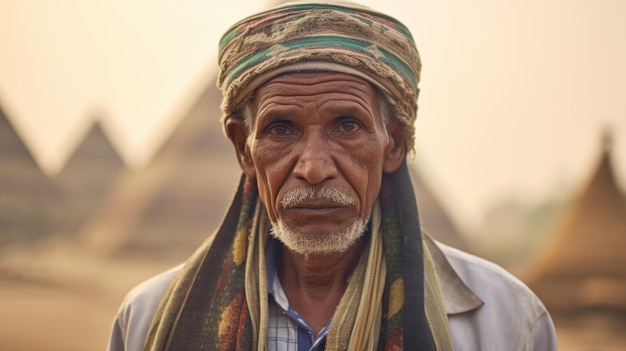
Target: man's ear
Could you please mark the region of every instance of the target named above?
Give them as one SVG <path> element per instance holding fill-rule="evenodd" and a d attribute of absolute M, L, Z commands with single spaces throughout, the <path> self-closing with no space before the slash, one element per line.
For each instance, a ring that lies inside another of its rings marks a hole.
<path fill-rule="evenodd" d="M 225 131 L 227 136 L 234 145 L 238 162 L 244 174 L 250 179 L 254 179 L 256 175 L 254 164 L 252 160 L 249 147 L 247 142 L 248 134 L 248 129 L 245 123 L 242 119 L 235 117 L 228 117 L 225 123 Z"/>
<path fill-rule="evenodd" d="M 400 167 L 405 157 L 406 153 L 405 132 L 405 128 L 404 124 L 399 122 L 395 117 L 391 117 L 387 124 L 387 132 L 389 136 L 389 141 L 385 151 L 385 157 L 383 165 L 383 171 L 386 173 L 393 173 Z"/>

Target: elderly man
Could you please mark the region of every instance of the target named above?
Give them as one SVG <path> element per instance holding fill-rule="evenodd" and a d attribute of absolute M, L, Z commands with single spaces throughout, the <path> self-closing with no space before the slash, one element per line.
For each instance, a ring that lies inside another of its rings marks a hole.
<path fill-rule="evenodd" d="M 218 83 L 223 92 L 224 129 L 233 144 L 244 176 L 222 225 L 187 262 L 136 287 L 125 299 L 114 325 L 109 350 L 556 350 L 553 324 L 543 305 L 524 285 L 497 266 L 433 241 L 421 232 L 415 199 L 406 164 L 406 155 L 413 147 L 421 62 L 409 30 L 394 18 L 353 3 L 328 1 L 321 3 L 291 3 L 251 16 L 232 26 L 220 42 Z"/>

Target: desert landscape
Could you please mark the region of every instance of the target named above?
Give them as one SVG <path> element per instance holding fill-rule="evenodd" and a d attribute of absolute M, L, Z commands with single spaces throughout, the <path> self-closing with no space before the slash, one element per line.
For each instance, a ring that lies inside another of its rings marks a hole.
<path fill-rule="evenodd" d="M 240 177 L 239 167 L 219 122 L 221 95 L 216 86 L 217 68 L 215 62 L 220 34 L 246 13 L 283 0 L 244 0 L 235 2 L 201 1 L 178 2 L 86 1 L 0 1 L 0 279 L 0 351 L 72 351 L 105 350 L 115 315 L 127 291 L 143 280 L 185 260 L 219 224 Z M 406 19 L 425 61 L 417 129 L 418 151 L 411 163 L 422 227 L 438 240 L 500 264 L 530 286 L 547 306 L 555 321 L 560 351 L 626 351 L 626 106 L 623 95 L 626 78 L 625 1 L 370 1 L 362 1 Z"/>
<path fill-rule="evenodd" d="M 5 253 L 0 261 L 0 347 L 3 350 L 25 351 L 30 350 L 104 350 L 116 310 L 126 293 L 132 286 L 172 264 L 172 261 L 141 261 L 130 259 L 97 258 L 67 244 L 57 243 L 43 249 L 25 249 L 20 252 Z"/>
<path fill-rule="evenodd" d="M 42 173 L 7 117 L 0 107 L 0 350 L 15 351 L 39 350 L 62 351 L 105 350 L 115 313 L 126 293 L 135 285 L 151 276 L 183 261 L 217 226 L 236 187 L 240 172 L 218 123 L 220 94 L 212 84 L 198 99 L 147 166 L 140 169 L 127 169 L 111 144 L 103 127 L 96 122 L 60 173 L 52 178 Z M 609 137 L 605 136 L 596 163 L 589 166 L 589 179 L 563 200 L 546 202 L 528 210 L 507 201 L 484 222 L 490 232 L 466 234 L 448 214 L 445 205 L 415 164 L 414 178 L 423 228 L 439 240 L 490 259 L 511 270 L 534 289 L 553 313 L 561 351 L 626 350 L 626 257 L 623 253 L 626 242 L 626 202 L 613 173 Z M 564 283 L 557 287 L 551 285 L 555 280 Z"/>

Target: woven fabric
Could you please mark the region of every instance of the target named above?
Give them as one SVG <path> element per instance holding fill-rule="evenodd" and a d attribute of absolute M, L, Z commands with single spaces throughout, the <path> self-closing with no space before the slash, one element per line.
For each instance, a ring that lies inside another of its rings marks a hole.
<path fill-rule="evenodd" d="M 383 256 L 383 245 L 381 236 L 379 232 L 380 226 L 380 210 L 378 204 L 373 208 L 370 224 L 370 239 L 357 266 L 352 274 L 347 288 L 335 313 L 331 322 L 326 345 L 329 350 L 357 350 L 361 351 L 376 350 L 379 344 L 380 324 L 382 317 L 382 297 L 384 290 L 386 271 Z"/>
<path fill-rule="evenodd" d="M 366 79 L 379 89 L 393 107 L 395 116 L 406 125 L 407 149 L 412 150 L 414 145 L 414 126 L 417 110 L 418 84 L 420 77 L 421 61 L 413 39 L 408 29 L 396 19 L 357 4 L 341 1 L 327 1 L 322 3 L 290 3 L 244 19 L 230 28 L 221 39 L 219 49 L 219 69 L 218 84 L 224 95 L 222 106 L 224 117 L 240 114 L 241 108 L 251 97 L 255 89 L 274 76 L 287 72 L 316 70 L 340 72 L 354 74 Z"/>
<path fill-rule="evenodd" d="M 172 283 L 155 315 L 143 351 L 232 350 L 264 350 L 267 336 L 268 316 L 267 288 L 264 251 L 264 243 L 267 239 L 266 214 L 260 204 L 255 183 L 243 180 L 224 221 L 212 239 L 208 241 L 191 257 Z M 340 347 L 334 349 L 362 351 L 361 347 L 378 350 L 452 350 L 447 341 L 434 340 L 442 336 L 450 340 L 442 304 L 428 304 L 425 286 L 430 287 L 427 294 L 439 294 L 436 280 L 424 284 L 424 277 L 435 277 L 434 271 L 425 274 L 424 255 L 415 199 L 406 162 L 399 170 L 384 177 L 380 200 L 380 226 L 379 235 L 382 240 L 382 254 L 386 269 L 379 280 L 367 272 L 356 272 L 356 291 L 344 296 L 366 306 L 362 310 L 371 312 L 372 316 L 362 316 L 349 306 L 350 302 L 339 308 L 332 328 L 339 337 L 329 336 L 329 340 L 339 340 Z M 367 306 L 369 296 L 377 296 L 377 283 L 384 283 L 381 302 L 374 310 Z M 343 342 L 351 337 L 367 335 L 363 343 L 352 346 Z M 368 261 L 381 253 L 370 250 L 365 252 L 363 260 Z M 365 270 L 381 263 L 369 262 L 360 268 Z M 368 331 L 379 332 L 373 338 Z M 372 280 L 366 284 L 361 282 L 368 279 Z M 430 328 L 439 328 L 434 333 Z M 427 269 L 434 270 L 430 264 Z M 359 320 L 366 317 L 368 321 Z"/>

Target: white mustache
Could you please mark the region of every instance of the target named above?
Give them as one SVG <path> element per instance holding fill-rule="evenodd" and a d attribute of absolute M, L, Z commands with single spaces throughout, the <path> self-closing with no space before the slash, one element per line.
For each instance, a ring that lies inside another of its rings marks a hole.
<path fill-rule="evenodd" d="M 322 201 L 337 204 L 343 207 L 349 207 L 354 205 L 354 199 L 350 197 L 346 190 L 339 188 L 322 187 L 320 188 L 306 187 L 308 188 L 298 188 L 290 190 L 284 194 L 280 202 L 281 206 L 285 209 L 295 207 L 310 201 Z"/>

